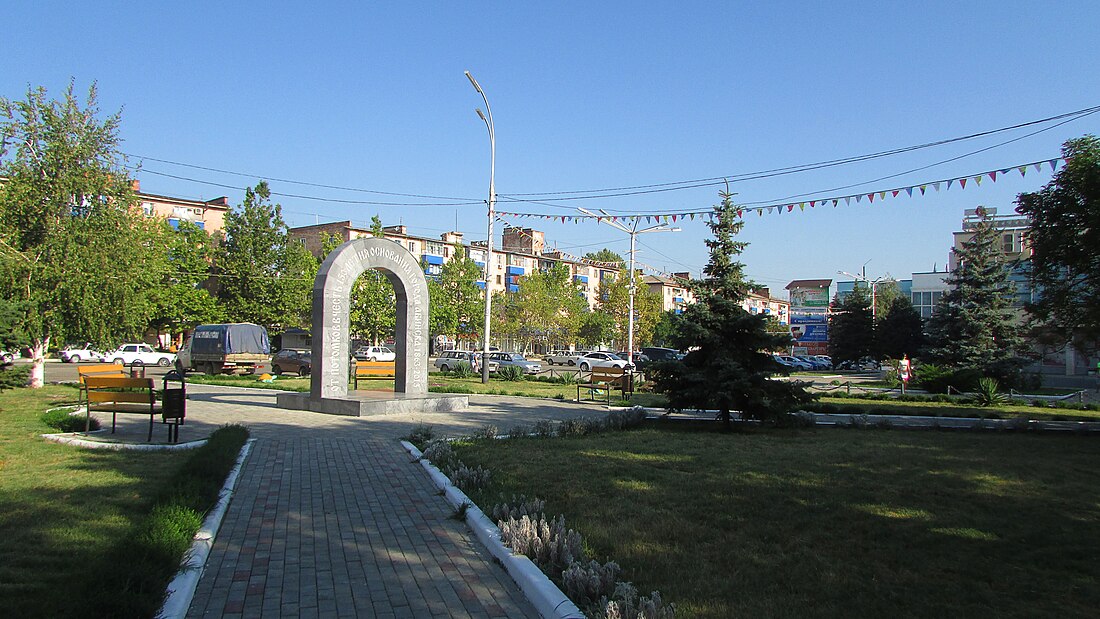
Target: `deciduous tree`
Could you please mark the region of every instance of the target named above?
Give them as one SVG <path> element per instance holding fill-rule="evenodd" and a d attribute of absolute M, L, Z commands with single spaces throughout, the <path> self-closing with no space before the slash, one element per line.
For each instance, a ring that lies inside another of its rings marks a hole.
<path fill-rule="evenodd" d="M 312 286 L 318 267 L 317 262 L 300 241 L 289 239 L 288 228 L 281 215 L 281 205 L 270 202 L 270 191 L 266 182 L 262 181 L 248 190 L 240 207 L 232 210 L 225 216 L 225 240 L 219 249 L 216 270 L 218 278 L 218 297 L 222 303 L 228 320 L 257 323 L 274 332 L 280 332 L 292 327 L 309 328 Z"/>
<path fill-rule="evenodd" d="M 1083 351 L 1094 351 L 1100 344 L 1100 139 L 1091 134 L 1067 142 L 1062 146 L 1066 164 L 1047 185 L 1037 192 L 1020 194 L 1017 199 L 1017 211 L 1029 218 L 1028 242 L 1033 252 L 1030 262 L 1031 285 L 1039 292 L 1039 299 L 1028 308 L 1033 323 L 1058 335 L 1059 343 L 1072 342 Z"/>
<path fill-rule="evenodd" d="M 165 222 L 161 231 L 161 236 L 168 256 L 167 267 L 160 284 L 149 291 L 152 307 L 151 326 L 159 332 L 177 334 L 195 325 L 223 321 L 222 309 L 214 296 L 204 285 L 210 275 L 213 256 L 213 241 L 207 233 L 190 221 L 180 219 L 177 229 L 173 229 Z"/>
<path fill-rule="evenodd" d="M 78 99 L 71 84 L 60 100 L 48 100 L 45 88 L 30 89 L 22 101 L 0 98 L 0 187 L 0 295 L 16 304 L 20 312 L 19 330 L 27 336 L 34 362 L 28 383 L 34 388 L 42 385 L 44 355 L 52 343 L 80 339 L 105 344 L 142 335 L 150 316 L 149 290 L 160 284 L 165 256 L 155 239 L 154 222 L 143 218 L 118 148 L 119 113 L 101 119 L 94 84 L 83 102 Z"/>

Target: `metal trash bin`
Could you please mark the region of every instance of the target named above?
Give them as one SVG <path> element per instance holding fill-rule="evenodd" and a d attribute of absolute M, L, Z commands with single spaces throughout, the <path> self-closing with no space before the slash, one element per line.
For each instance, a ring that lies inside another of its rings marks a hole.
<path fill-rule="evenodd" d="M 185 380 L 183 376 L 174 369 L 165 375 L 163 381 L 162 404 L 162 423 L 168 424 L 168 437 L 170 442 L 174 443 L 178 442 L 179 428 L 184 422 L 186 411 L 186 395 Z M 170 387 L 169 383 L 175 383 L 179 386 Z"/>

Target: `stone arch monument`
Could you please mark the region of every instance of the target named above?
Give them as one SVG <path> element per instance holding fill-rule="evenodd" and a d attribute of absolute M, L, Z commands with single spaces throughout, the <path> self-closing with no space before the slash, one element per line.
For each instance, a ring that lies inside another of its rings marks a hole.
<path fill-rule="evenodd" d="M 428 393 L 427 374 L 429 331 L 429 297 L 426 279 L 417 259 L 401 245 L 384 239 L 371 237 L 350 240 L 331 252 L 320 267 L 313 286 L 312 319 L 313 326 L 311 388 L 309 395 L 284 393 L 277 397 L 279 407 L 347 415 L 458 410 L 468 405 L 468 397 Z M 394 393 L 366 392 L 349 392 L 352 351 L 350 345 L 350 295 L 356 280 L 367 268 L 382 271 L 394 289 L 396 308 L 395 344 L 397 361 Z"/>

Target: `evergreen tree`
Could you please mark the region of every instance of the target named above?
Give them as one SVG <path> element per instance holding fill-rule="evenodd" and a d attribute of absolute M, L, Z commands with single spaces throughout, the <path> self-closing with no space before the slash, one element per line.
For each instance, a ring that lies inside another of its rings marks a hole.
<path fill-rule="evenodd" d="M 829 332 L 828 351 L 835 365 L 845 362 L 856 362 L 865 357 L 876 356 L 875 329 L 868 287 L 862 286 L 857 283 L 852 292 L 848 294 L 842 302 L 835 298 L 831 306 L 829 318 Z"/>
<path fill-rule="evenodd" d="M 1008 278 L 1009 269 L 999 249 L 1000 236 L 993 222 L 984 209 L 978 208 L 979 219 L 974 228 L 973 235 L 956 250 L 958 266 L 946 279 L 951 288 L 943 296 L 928 324 L 930 343 L 928 355 L 931 361 L 952 367 L 978 370 L 1007 384 L 1015 383 L 1022 361 L 1016 354 L 1021 345 L 1014 313 L 1011 304 L 1015 288 Z"/>
<path fill-rule="evenodd" d="M 311 295 L 318 264 L 301 242 L 290 240 L 287 226 L 281 215 L 281 205 L 270 203 L 270 191 L 266 182 L 262 181 L 254 188 L 248 188 L 242 205 L 225 215 L 225 240 L 217 252 L 216 271 L 218 278 L 218 298 L 222 302 L 227 320 L 235 322 L 251 322 L 262 325 L 274 332 L 281 332 L 292 327 L 308 328 L 311 309 Z"/>
<path fill-rule="evenodd" d="M 711 255 L 702 279 L 691 282 L 697 303 L 686 308 L 675 343 L 677 348 L 689 351 L 683 360 L 654 365 L 655 390 L 667 395 L 672 410 L 716 409 L 725 429 L 731 428 L 731 415 L 735 410 L 744 418 L 774 420 L 811 398 L 799 384 L 771 379 L 781 368 L 768 353 L 790 344 L 790 335 L 778 335 L 767 332 L 765 316 L 750 314 L 742 305 L 751 287 L 742 274 L 744 265 L 734 259 L 743 251 L 746 243 L 733 240 L 743 227 L 729 193 L 724 193 L 709 226 L 715 238 L 706 240 Z"/>
<path fill-rule="evenodd" d="M 924 345 L 923 321 L 919 313 L 913 306 L 910 300 L 904 296 L 897 296 L 880 319 L 875 328 L 876 338 L 880 356 L 899 359 L 906 355 L 914 357 L 919 355 Z"/>
<path fill-rule="evenodd" d="M 142 335 L 149 322 L 151 306 L 147 293 L 160 283 L 166 258 L 154 227 L 160 224 L 143 217 L 118 147 L 120 119 L 118 113 L 101 120 L 94 84 L 83 103 L 78 99 L 71 83 L 61 100 L 48 100 L 44 88 L 30 89 L 23 101 L 0 100 L 0 191 L 0 297 L 13 303 L 20 313 L 17 328 L 27 339 L 34 362 L 28 380 L 30 387 L 42 387 L 44 357 L 52 342 L 91 341 L 102 345 Z"/>
<path fill-rule="evenodd" d="M 1067 163 L 1040 192 L 1019 194 L 1017 211 L 1029 218 L 1028 242 L 1033 253 L 1030 262 L 1030 275 L 1033 288 L 1040 293 L 1038 300 L 1028 308 L 1032 323 L 1057 336 L 1057 343 L 1073 342 L 1081 351 L 1095 350 L 1100 343 L 1100 139 L 1091 134 L 1065 142 L 1062 151 Z"/>

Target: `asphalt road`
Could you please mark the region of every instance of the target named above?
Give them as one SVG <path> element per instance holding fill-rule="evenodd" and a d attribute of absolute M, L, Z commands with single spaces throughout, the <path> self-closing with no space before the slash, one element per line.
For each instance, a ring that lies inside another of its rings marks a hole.
<path fill-rule="evenodd" d="M 101 364 L 94 362 L 84 362 L 75 364 L 71 363 L 63 363 L 58 361 L 50 360 L 45 363 L 44 380 L 46 383 L 69 382 L 77 382 L 77 368 L 81 366 L 95 366 Z M 145 376 L 158 380 L 173 368 L 170 367 L 145 366 Z M 19 360 L 15 363 L 29 363 L 29 360 Z"/>

